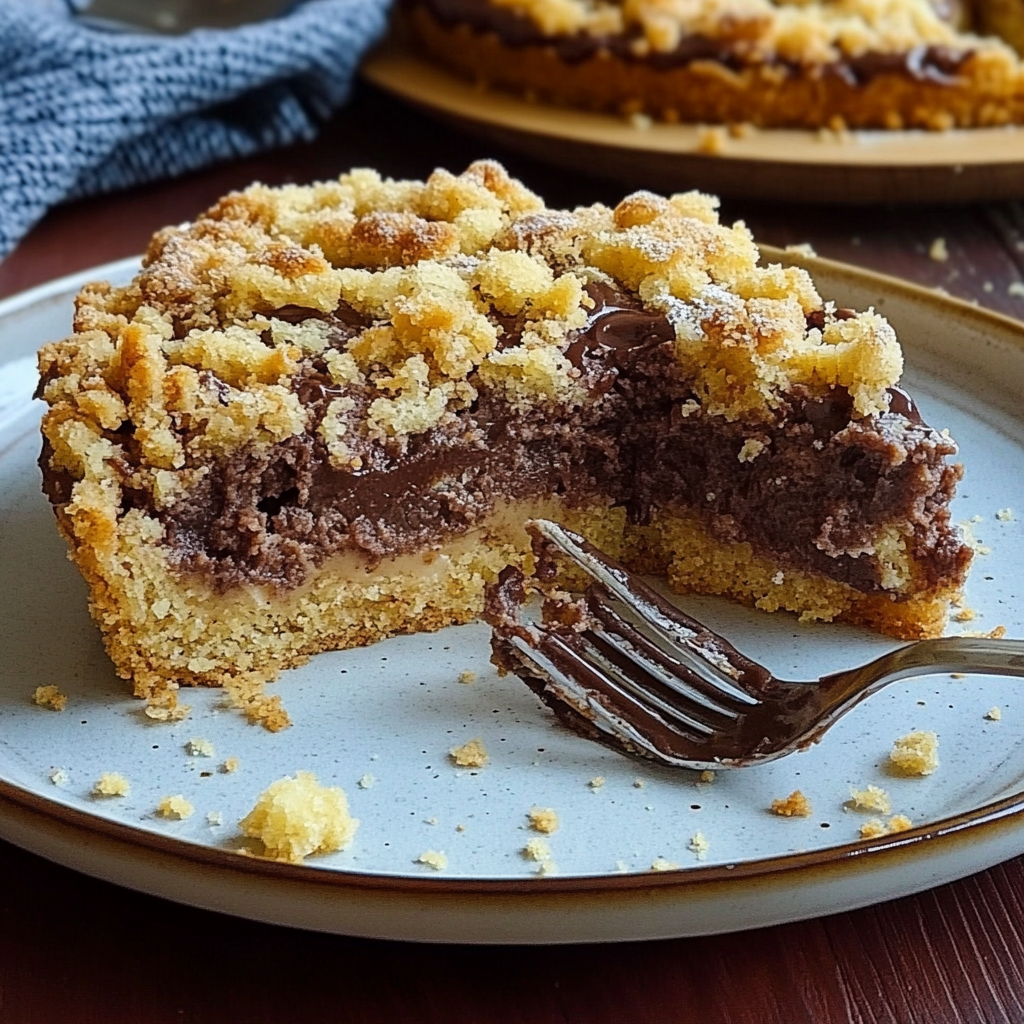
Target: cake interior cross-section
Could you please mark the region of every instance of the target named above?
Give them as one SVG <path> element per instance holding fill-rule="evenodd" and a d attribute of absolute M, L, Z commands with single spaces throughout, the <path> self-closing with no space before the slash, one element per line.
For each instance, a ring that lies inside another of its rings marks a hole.
<path fill-rule="evenodd" d="M 494 162 L 479 161 L 458 175 L 438 169 L 426 182 L 389 180 L 364 169 L 313 186 L 253 187 L 226 197 L 190 224 L 157 233 L 137 277 L 125 288 L 93 283 L 78 298 L 73 333 L 40 353 L 44 486 L 72 555 L 90 588 L 90 607 L 117 671 L 150 700 L 182 684 L 262 683 L 313 654 L 472 620 L 482 611 L 484 589 L 509 564 L 531 570 L 525 520 L 541 516 L 566 524 L 635 570 L 665 575 L 673 590 L 728 595 L 768 611 L 791 610 L 806 620 L 847 620 L 905 638 L 937 635 L 964 581 L 971 554 L 950 522 L 949 503 L 961 473 L 950 436 L 927 425 L 899 383 L 903 359 L 894 331 L 882 316 L 824 303 L 805 269 L 764 264 L 746 226 L 720 224 L 716 200 L 704 194 L 632 194 L 613 207 L 554 210 Z"/>

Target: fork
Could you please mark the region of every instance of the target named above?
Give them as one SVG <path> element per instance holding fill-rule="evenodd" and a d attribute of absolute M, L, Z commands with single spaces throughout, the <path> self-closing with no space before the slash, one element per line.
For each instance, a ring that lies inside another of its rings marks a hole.
<path fill-rule="evenodd" d="M 645 583 L 580 536 L 549 520 L 532 520 L 528 525 L 538 559 L 537 577 L 552 577 L 558 554 L 583 571 L 591 581 L 577 602 L 546 599 L 542 623 L 524 621 L 518 612 L 526 596 L 526 581 L 520 570 L 509 566 L 489 592 L 485 616 L 494 628 L 494 661 L 502 670 L 515 672 L 575 731 L 624 752 L 672 767 L 711 769 L 741 767 L 772 761 L 817 743 L 842 715 L 887 684 L 916 675 L 951 672 L 1024 676 L 1024 641 L 966 638 L 926 640 L 903 646 L 860 667 L 804 682 L 780 680 L 695 619 L 675 607 Z"/>

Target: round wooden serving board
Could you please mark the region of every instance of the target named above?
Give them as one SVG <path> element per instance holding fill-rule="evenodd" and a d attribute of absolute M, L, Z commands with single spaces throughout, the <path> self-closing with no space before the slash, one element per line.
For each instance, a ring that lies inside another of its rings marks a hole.
<path fill-rule="evenodd" d="M 1024 127 L 965 129 L 942 132 L 914 131 L 860 131 L 844 133 L 776 129 L 754 130 L 740 139 L 726 134 L 720 153 L 702 152 L 710 130 L 704 126 L 656 124 L 640 129 L 622 117 L 529 102 L 512 94 L 481 89 L 427 62 L 401 40 L 391 39 L 367 58 L 361 72 L 369 82 L 492 143 L 506 146 L 559 166 L 620 181 L 627 186 L 670 191 L 695 188 L 726 196 L 822 203 L 963 202 L 1024 197 Z"/>

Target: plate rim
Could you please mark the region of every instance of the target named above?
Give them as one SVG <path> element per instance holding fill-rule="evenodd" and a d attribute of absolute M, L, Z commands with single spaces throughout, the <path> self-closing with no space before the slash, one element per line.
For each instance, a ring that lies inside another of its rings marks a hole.
<path fill-rule="evenodd" d="M 866 142 L 823 142 L 817 129 L 761 128 L 745 138 L 731 138 L 720 153 L 700 149 L 701 134 L 713 126 L 705 124 L 656 124 L 641 131 L 616 114 L 528 101 L 507 90 L 480 88 L 417 53 L 410 42 L 393 33 L 364 59 L 359 72 L 368 82 L 419 107 L 490 128 L 577 144 L 654 156 L 806 168 L 899 171 L 977 168 L 1024 166 L 1024 125 L 952 129 L 947 131 L 862 129 L 853 134 Z M 957 146 L 958 141 L 1012 140 L 1018 150 L 1002 153 L 977 146 Z M 903 151 L 912 143 L 924 151 L 924 157 L 900 158 Z M 770 153 L 773 142 L 779 151 Z"/>
<path fill-rule="evenodd" d="M 848 842 L 819 850 L 741 861 L 731 865 L 694 865 L 673 870 L 583 875 L 483 879 L 420 875 L 384 875 L 306 863 L 297 865 L 251 856 L 137 828 L 51 799 L 0 777 L 0 834 L 4 834 L 3 807 L 8 803 L 44 820 L 129 847 L 137 847 L 196 866 L 285 882 L 304 882 L 338 891 L 386 891 L 396 895 L 456 895 L 496 897 L 532 897 L 555 893 L 579 897 L 731 887 L 785 878 L 799 880 L 825 872 L 877 867 L 893 856 L 940 854 L 956 845 L 1024 824 L 1024 790 L 895 835 Z M 839 274 L 928 305 L 938 306 L 997 329 L 1003 339 L 1024 352 L 1024 321 L 890 275 L 794 250 L 759 244 L 763 260 L 790 263 L 826 273 Z M 138 268 L 141 257 L 135 255 L 62 276 L 0 300 L 0 320 L 60 296 L 66 296 L 102 275 L 115 276 Z M 8 361 L 0 352 L 0 366 Z"/>

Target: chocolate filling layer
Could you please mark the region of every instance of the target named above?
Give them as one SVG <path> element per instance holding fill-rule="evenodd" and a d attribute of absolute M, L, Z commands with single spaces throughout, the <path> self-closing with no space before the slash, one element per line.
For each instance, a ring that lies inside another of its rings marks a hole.
<path fill-rule="evenodd" d="M 316 362 L 293 386 L 309 413 L 309 431 L 276 445 L 244 448 L 214 467 L 199 488 L 168 510 L 156 510 L 147 495 L 125 490 L 124 507 L 144 507 L 166 527 L 166 541 L 181 572 L 203 574 L 221 591 L 245 582 L 293 589 L 330 555 L 345 551 L 361 553 L 370 567 L 391 556 L 436 547 L 483 524 L 501 503 L 560 496 L 569 507 L 623 505 L 634 523 L 646 523 L 657 509 L 694 515 L 722 542 L 744 541 L 784 566 L 817 572 L 867 592 L 882 586 L 871 546 L 881 527 L 894 521 L 913 523 L 915 534 L 907 543 L 919 564 L 919 584 L 938 585 L 962 571 L 969 556 L 950 527 L 947 506 L 961 469 L 942 462 L 954 446 L 923 424 L 909 396 L 894 390 L 890 413 L 852 421 L 849 395 L 839 388 L 824 399 L 795 391 L 775 424 L 731 422 L 698 411 L 673 355 L 674 331 L 663 314 L 644 309 L 636 298 L 605 286 L 590 285 L 595 304 L 587 329 L 567 337 L 565 350 L 593 399 L 578 410 L 537 406 L 522 414 L 482 386 L 478 401 L 430 432 L 399 441 L 363 441 L 363 469 L 352 471 L 332 466 L 317 429 L 337 389 Z M 43 454 L 47 492 L 59 501 L 69 490 Z M 358 327 L 344 310 L 330 319 L 341 345 Z M 345 391 L 354 398 L 353 435 L 374 392 Z M 740 454 L 752 439 L 762 446 L 754 458 L 741 462 Z M 503 341 L 514 344 L 515 323 L 508 322 Z M 296 319 L 308 319 L 312 311 L 289 310 Z"/>
<path fill-rule="evenodd" d="M 745 54 L 742 41 L 733 44 L 699 35 L 684 36 L 672 51 L 637 51 L 644 35 L 636 25 L 617 35 L 602 35 L 580 32 L 570 35 L 548 35 L 528 16 L 511 8 L 501 7 L 486 0 L 405 0 L 406 6 L 423 5 L 442 24 L 449 27 L 465 23 L 476 33 L 495 33 L 504 45 L 515 48 L 533 46 L 549 47 L 567 64 L 583 63 L 603 51 L 629 63 L 643 63 L 659 70 L 670 70 L 703 60 L 711 60 L 735 70 L 765 61 Z M 862 85 L 882 74 L 900 74 L 918 81 L 944 85 L 954 85 L 961 67 L 973 52 L 936 45 L 922 45 L 900 53 L 869 53 L 859 56 L 848 56 L 822 67 L 823 74 L 840 77 L 851 86 Z M 800 65 L 777 56 L 769 62 L 774 66 L 787 68 L 794 74 L 803 73 Z"/>

